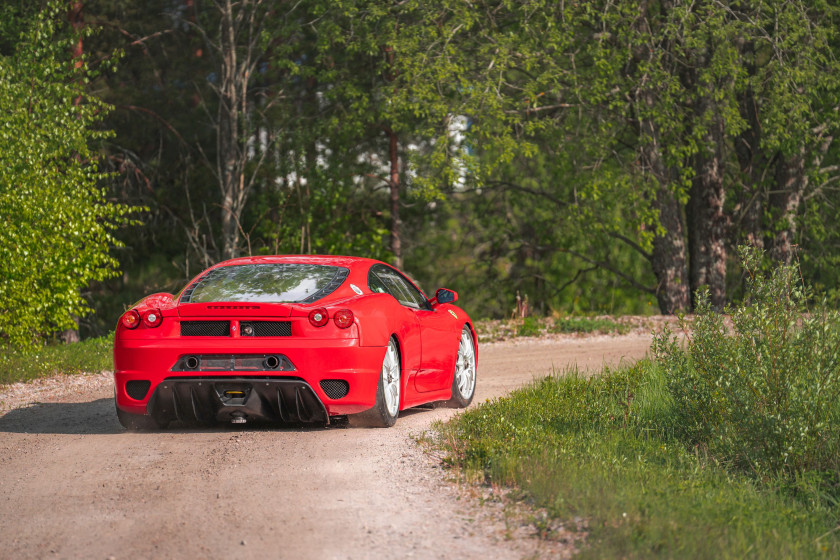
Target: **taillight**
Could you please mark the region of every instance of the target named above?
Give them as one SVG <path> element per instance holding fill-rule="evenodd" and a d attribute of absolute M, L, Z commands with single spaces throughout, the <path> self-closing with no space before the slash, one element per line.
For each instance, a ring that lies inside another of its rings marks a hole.
<path fill-rule="evenodd" d="M 140 314 L 135 310 L 133 309 L 126 312 L 121 318 L 121 322 L 124 327 L 128 329 L 135 329 L 139 326 L 140 322 Z"/>
<path fill-rule="evenodd" d="M 341 309 L 335 313 L 333 319 L 336 325 L 340 328 L 345 329 L 349 327 L 353 324 L 354 320 L 354 316 L 352 311 L 348 309 Z"/>
<path fill-rule="evenodd" d="M 309 320 L 312 325 L 316 327 L 322 327 L 327 324 L 329 317 L 326 309 L 322 308 L 312 310 L 309 314 Z"/>
<path fill-rule="evenodd" d="M 161 313 L 159 309 L 154 309 L 146 311 L 142 314 L 142 321 L 145 326 L 151 328 L 158 327 L 162 321 L 162 317 Z"/>

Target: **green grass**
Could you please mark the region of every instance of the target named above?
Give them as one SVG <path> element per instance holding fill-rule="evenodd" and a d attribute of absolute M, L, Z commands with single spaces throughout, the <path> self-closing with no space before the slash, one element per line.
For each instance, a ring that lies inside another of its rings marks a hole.
<path fill-rule="evenodd" d="M 86 372 L 96 372 L 113 369 L 112 349 L 113 345 L 113 335 L 85 340 L 75 344 L 51 344 L 30 352 L 5 352 L 0 355 L 0 385 L 61 374 L 72 374 Z"/>
<path fill-rule="evenodd" d="M 537 318 L 533 317 L 525 317 L 517 327 L 515 330 L 515 335 L 523 337 L 535 337 L 543 334 L 543 326 Z"/>
<path fill-rule="evenodd" d="M 759 479 L 731 469 L 707 456 L 702 448 L 684 444 L 673 436 L 674 405 L 659 367 L 647 361 L 628 368 L 604 371 L 600 376 L 586 379 L 574 372 L 549 377 L 513 393 L 510 397 L 489 402 L 469 411 L 449 423 L 436 425 L 436 441 L 445 453 L 445 461 L 469 476 L 519 489 L 521 496 L 562 522 L 583 517 L 588 535 L 581 547 L 580 558 L 828 558 L 840 556 L 838 493 L 804 477 L 780 484 L 778 480 Z"/>
<path fill-rule="evenodd" d="M 560 319 L 544 318 L 530 316 L 522 319 L 500 320 L 480 320 L 475 322 L 476 330 L 482 340 L 504 340 L 517 337 L 538 337 L 548 333 L 557 334 L 572 334 L 576 333 L 589 334 L 597 333 L 604 334 L 624 334 L 630 331 L 631 325 L 619 322 L 610 318 L 570 317 Z"/>
<path fill-rule="evenodd" d="M 584 333 L 623 334 L 629 331 L 630 327 L 625 324 L 618 323 L 610 319 L 581 317 L 577 318 L 566 318 L 556 320 L 548 331 L 555 333 Z"/>

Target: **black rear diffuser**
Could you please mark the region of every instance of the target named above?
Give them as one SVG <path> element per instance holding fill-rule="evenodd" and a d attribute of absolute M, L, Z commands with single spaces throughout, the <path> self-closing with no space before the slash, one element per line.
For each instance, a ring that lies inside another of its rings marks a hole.
<path fill-rule="evenodd" d="M 329 416 L 324 405 L 309 384 L 298 378 L 234 377 L 177 377 L 166 379 L 158 385 L 147 404 L 147 410 L 158 425 L 165 426 L 177 420 L 188 424 L 211 424 L 222 422 L 253 420 L 288 423 L 320 423 L 329 424 Z"/>

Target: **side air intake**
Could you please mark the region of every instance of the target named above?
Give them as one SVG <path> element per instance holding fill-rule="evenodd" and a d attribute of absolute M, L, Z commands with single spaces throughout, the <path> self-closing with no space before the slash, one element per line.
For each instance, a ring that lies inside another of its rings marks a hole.
<path fill-rule="evenodd" d="M 343 380 L 322 380 L 320 383 L 321 388 L 330 399 L 340 399 L 346 396 L 349 391 L 349 385 L 347 381 Z"/>

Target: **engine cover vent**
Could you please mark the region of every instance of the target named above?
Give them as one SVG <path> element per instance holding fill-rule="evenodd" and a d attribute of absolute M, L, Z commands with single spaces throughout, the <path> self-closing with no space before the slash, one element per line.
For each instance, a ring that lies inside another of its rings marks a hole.
<path fill-rule="evenodd" d="M 182 321 L 180 335 L 185 336 L 230 336 L 230 321 Z"/>

